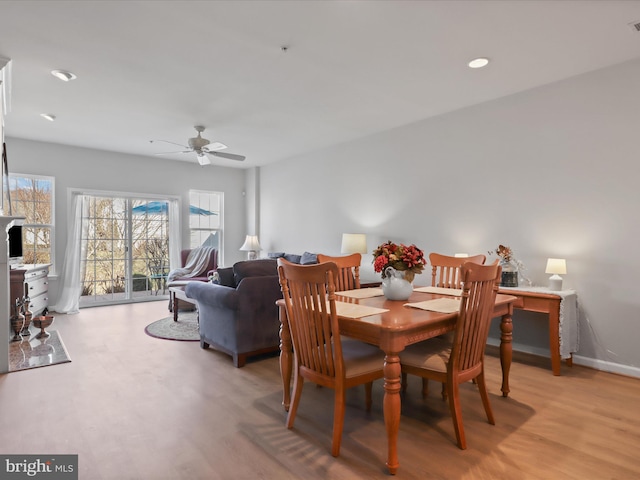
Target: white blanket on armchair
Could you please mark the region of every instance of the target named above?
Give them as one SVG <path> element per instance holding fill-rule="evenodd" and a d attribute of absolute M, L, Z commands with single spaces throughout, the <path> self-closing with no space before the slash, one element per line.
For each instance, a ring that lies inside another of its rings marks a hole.
<path fill-rule="evenodd" d="M 188 256 L 184 267 L 182 268 L 175 269 L 169 272 L 167 280 L 170 282 L 178 278 L 190 278 L 200 276 L 207 273 L 206 271 L 208 267 L 213 248 L 211 247 L 204 246 L 198 248 L 192 249 Z"/>

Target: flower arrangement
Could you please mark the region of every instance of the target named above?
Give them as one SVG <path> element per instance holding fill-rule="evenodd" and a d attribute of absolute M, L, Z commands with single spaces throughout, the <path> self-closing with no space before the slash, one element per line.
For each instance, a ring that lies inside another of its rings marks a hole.
<path fill-rule="evenodd" d="M 413 281 L 415 274 L 421 274 L 426 264 L 423 251 L 414 245 L 407 246 L 403 244 L 396 244 L 388 240 L 387 242 L 380 245 L 373 251 L 373 262 L 375 272 L 381 273 L 382 279 L 386 277 L 385 271 L 387 267 L 392 267 L 397 270 L 406 272 L 405 279 L 410 282 Z"/>
<path fill-rule="evenodd" d="M 488 253 L 490 254 L 495 253 L 502 261 L 506 262 L 510 262 L 513 258 L 513 252 L 511 248 L 500 244 L 495 250 L 494 252 L 489 251 Z"/>

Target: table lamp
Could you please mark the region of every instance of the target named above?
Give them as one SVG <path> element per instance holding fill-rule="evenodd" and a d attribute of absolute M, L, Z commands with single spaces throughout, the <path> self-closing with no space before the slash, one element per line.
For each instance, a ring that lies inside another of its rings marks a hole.
<path fill-rule="evenodd" d="M 342 236 L 341 253 L 351 254 L 354 253 L 360 253 L 362 254 L 367 253 L 366 234 L 356 234 L 344 233 Z"/>
<path fill-rule="evenodd" d="M 558 291 L 562 290 L 562 284 L 563 280 L 560 274 L 566 274 L 566 263 L 565 259 L 548 258 L 545 273 L 553 275 L 549 279 L 549 289 L 553 291 Z"/>
<path fill-rule="evenodd" d="M 248 251 L 248 260 L 255 260 L 257 257 L 257 253 L 261 248 L 258 239 L 258 235 L 247 235 L 244 244 L 240 247 L 240 251 Z"/>

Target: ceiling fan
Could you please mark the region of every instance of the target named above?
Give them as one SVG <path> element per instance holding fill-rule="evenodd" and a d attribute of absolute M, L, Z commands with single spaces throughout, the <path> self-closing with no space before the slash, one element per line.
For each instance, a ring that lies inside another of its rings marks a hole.
<path fill-rule="evenodd" d="M 183 147 L 185 150 L 174 152 L 168 152 L 156 153 L 156 155 L 164 155 L 180 153 L 196 153 L 198 161 L 200 165 L 206 165 L 211 164 L 211 160 L 207 155 L 239 161 L 244 161 L 246 157 L 241 155 L 225 153 L 218 151 L 228 147 L 220 142 L 215 142 L 211 143 L 208 139 L 202 138 L 201 133 L 205 131 L 205 126 L 194 126 L 198 133 L 196 137 L 188 138 L 188 146 L 164 140 L 150 140 L 151 143 L 159 141 Z"/>

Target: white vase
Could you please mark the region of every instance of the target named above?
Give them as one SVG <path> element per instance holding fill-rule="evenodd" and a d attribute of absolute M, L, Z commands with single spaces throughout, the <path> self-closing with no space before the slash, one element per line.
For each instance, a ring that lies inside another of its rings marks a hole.
<path fill-rule="evenodd" d="M 406 280 L 405 277 L 405 271 L 398 271 L 392 267 L 388 267 L 384 270 L 385 276 L 382 280 L 382 288 L 384 296 L 389 300 L 407 300 L 413 292 L 413 283 Z"/>

